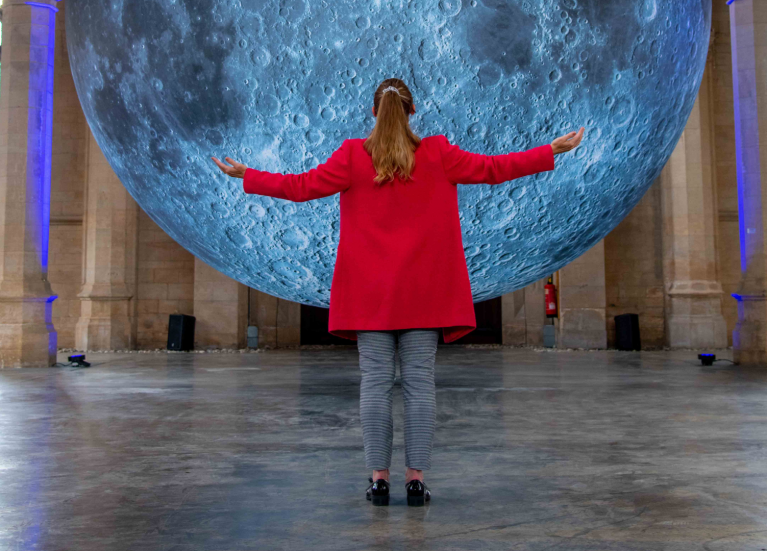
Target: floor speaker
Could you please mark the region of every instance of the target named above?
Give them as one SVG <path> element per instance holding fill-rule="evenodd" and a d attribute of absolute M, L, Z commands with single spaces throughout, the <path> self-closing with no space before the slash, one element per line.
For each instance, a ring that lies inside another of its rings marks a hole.
<path fill-rule="evenodd" d="M 168 350 L 192 350 L 194 346 L 195 317 L 182 314 L 171 314 L 169 317 L 169 325 L 167 347 Z"/>
<path fill-rule="evenodd" d="M 620 350 L 641 350 L 641 343 L 639 329 L 638 315 L 629 313 L 615 316 L 616 340 L 616 347 Z"/>

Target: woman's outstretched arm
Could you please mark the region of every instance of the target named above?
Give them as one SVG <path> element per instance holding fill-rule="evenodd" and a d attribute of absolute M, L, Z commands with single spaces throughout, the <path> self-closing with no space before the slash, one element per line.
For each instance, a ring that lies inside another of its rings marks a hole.
<path fill-rule="evenodd" d="M 575 132 L 558 138 L 553 143 L 535 147 L 526 151 L 495 155 L 487 155 L 468 152 L 463 150 L 458 146 L 450 143 L 444 135 L 438 135 L 441 142 L 442 163 L 447 177 L 452 183 L 473 184 L 478 183 L 497 184 L 537 173 L 555 169 L 554 155 L 573 149 L 579 144 L 583 133 L 583 127 L 577 134 Z"/>
<path fill-rule="evenodd" d="M 340 146 L 330 157 L 327 161 L 306 172 L 298 174 L 289 174 L 271 173 L 250 168 L 227 157 L 224 159 L 233 166 L 228 166 L 213 156 L 212 159 L 222 171 L 229 176 L 243 179 L 243 189 L 245 193 L 257 194 L 300 202 L 326 197 L 345 190 L 350 186 L 350 160 L 347 139 Z"/>

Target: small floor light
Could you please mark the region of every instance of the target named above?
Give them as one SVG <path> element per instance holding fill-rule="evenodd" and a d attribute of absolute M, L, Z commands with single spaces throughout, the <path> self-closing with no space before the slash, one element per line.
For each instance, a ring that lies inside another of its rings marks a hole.
<path fill-rule="evenodd" d="M 702 365 L 707 366 L 711 366 L 716 361 L 716 357 L 714 354 L 706 353 L 702 353 L 698 355 L 698 359 L 700 360 Z"/>
<path fill-rule="evenodd" d="M 91 364 L 85 360 L 85 354 L 75 354 L 77 355 L 72 355 L 68 357 L 68 362 L 69 360 L 71 366 L 76 367 L 90 367 Z"/>

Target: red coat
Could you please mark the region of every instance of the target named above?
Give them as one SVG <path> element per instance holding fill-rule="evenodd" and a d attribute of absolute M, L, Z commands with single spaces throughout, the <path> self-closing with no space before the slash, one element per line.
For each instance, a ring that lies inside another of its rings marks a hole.
<path fill-rule="evenodd" d="M 398 177 L 392 182 L 376 185 L 373 179 L 376 174 L 371 157 L 363 148 L 364 138 L 345 140 L 326 162 L 301 174 L 276 174 L 248 168 L 244 174 L 244 192 L 301 202 L 340 193 L 340 235 L 330 297 L 329 333 L 356 341 L 356 330 L 384 330 L 410 328 L 442 328 L 445 343 L 450 342 L 476 329 L 476 323 L 469 277 L 462 241 L 456 184 L 487 183 L 496 184 L 555 168 L 551 145 L 542 145 L 526 151 L 497 155 L 485 155 L 467 152 L 450 143 L 443 134 L 423 138 L 415 153 L 415 166 L 411 181 L 404 182 Z"/>

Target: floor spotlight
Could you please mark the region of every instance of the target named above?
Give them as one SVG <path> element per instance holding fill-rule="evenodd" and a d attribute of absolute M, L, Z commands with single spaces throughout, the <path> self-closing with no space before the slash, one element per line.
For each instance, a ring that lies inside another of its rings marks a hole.
<path fill-rule="evenodd" d="M 85 360 L 85 354 L 75 354 L 77 355 L 72 355 L 68 357 L 68 362 L 69 360 L 71 366 L 76 367 L 89 367 L 91 364 Z"/>
<path fill-rule="evenodd" d="M 707 366 L 711 366 L 716 360 L 715 354 L 705 353 L 699 353 L 698 358 L 701 362 L 702 365 Z"/>

